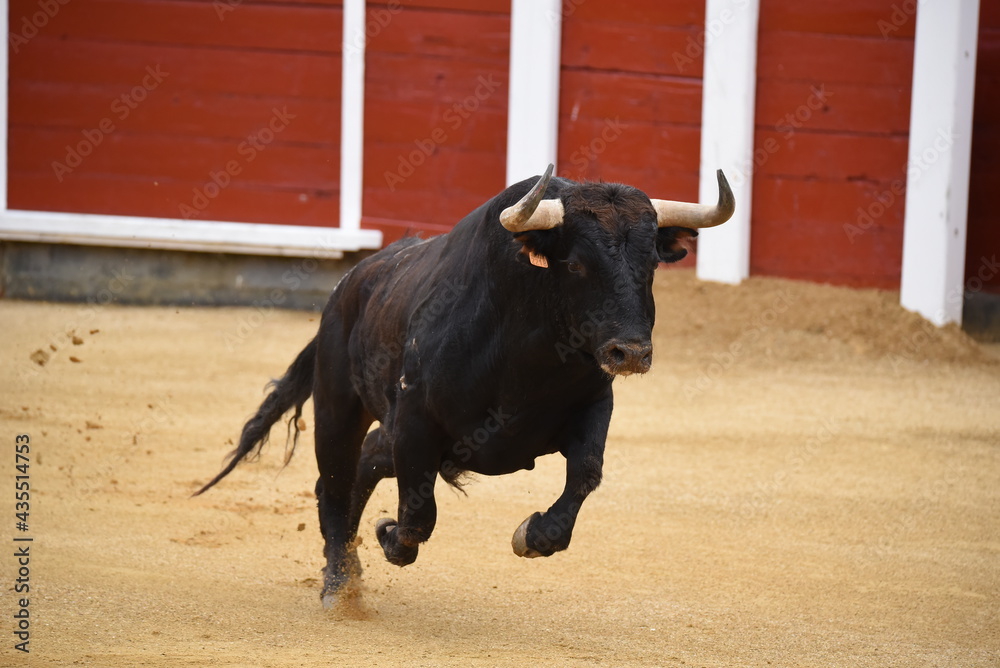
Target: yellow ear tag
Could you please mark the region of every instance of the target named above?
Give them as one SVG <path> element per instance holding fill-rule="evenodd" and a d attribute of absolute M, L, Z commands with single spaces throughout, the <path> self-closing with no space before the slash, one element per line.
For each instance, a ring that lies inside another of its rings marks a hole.
<path fill-rule="evenodd" d="M 537 267 L 544 268 L 548 268 L 548 262 L 546 257 L 537 253 L 529 251 L 529 260 L 531 264 Z"/>

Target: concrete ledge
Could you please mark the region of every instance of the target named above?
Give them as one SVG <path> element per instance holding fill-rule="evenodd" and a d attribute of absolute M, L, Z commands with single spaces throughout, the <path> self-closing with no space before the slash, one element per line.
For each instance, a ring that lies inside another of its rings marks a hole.
<path fill-rule="evenodd" d="M 225 305 L 270 305 L 289 309 L 321 310 L 334 286 L 347 271 L 370 252 L 344 253 L 344 259 L 296 258 L 146 249 L 17 242 L 0 242 L 0 297 L 15 299 L 154 305 L 220 306 Z"/>

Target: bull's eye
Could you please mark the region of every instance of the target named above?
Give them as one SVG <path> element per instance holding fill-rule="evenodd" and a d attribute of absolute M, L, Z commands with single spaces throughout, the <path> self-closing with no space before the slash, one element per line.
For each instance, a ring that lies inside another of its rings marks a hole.
<path fill-rule="evenodd" d="M 576 275 L 581 276 L 585 275 L 585 268 L 581 263 L 573 261 L 569 261 L 566 265 L 567 270 L 572 274 Z"/>

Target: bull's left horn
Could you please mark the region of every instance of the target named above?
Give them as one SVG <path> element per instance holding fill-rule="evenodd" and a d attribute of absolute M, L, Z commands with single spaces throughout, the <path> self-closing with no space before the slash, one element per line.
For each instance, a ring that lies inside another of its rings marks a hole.
<path fill-rule="evenodd" d="M 707 228 L 720 225 L 728 220 L 732 215 L 735 209 L 735 200 L 731 189 L 726 178 L 721 169 L 717 171 L 719 190 L 718 204 L 708 205 L 693 203 L 653 199 L 651 201 L 657 214 L 658 227 L 682 227 L 692 229 Z"/>
<path fill-rule="evenodd" d="M 501 224 L 508 230 L 515 233 L 551 229 L 563 224 L 564 210 L 561 200 L 557 199 L 542 199 L 552 176 L 554 165 L 550 164 L 545 172 L 535 185 L 518 203 L 505 209 L 500 215 Z"/>

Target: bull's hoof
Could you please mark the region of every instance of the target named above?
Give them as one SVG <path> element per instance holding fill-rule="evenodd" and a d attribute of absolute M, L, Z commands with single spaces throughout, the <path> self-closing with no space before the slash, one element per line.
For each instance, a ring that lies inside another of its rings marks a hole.
<path fill-rule="evenodd" d="M 390 531 L 395 529 L 398 525 L 395 520 L 388 518 L 381 518 L 376 521 L 375 528 L 377 540 L 384 548 L 384 539 Z"/>
<path fill-rule="evenodd" d="M 527 544 L 527 537 L 530 523 L 534 519 L 541 516 L 541 513 L 537 512 L 523 521 L 514 533 L 511 542 L 514 553 L 518 556 L 528 558 L 534 558 L 544 556 L 539 552 L 531 548 Z"/>
<path fill-rule="evenodd" d="M 321 601 L 324 609 L 337 616 L 353 619 L 366 619 L 370 617 L 371 611 L 365 603 L 363 595 L 363 586 L 360 580 L 352 578 L 335 590 L 329 590 L 325 589 L 321 596 Z"/>
<path fill-rule="evenodd" d="M 338 607 L 341 601 L 359 598 L 363 585 L 361 563 L 356 548 L 359 541 L 355 540 L 339 566 L 332 569 L 329 565 L 323 569 L 324 579 L 324 585 L 320 595 L 324 609 L 333 609 Z"/>
<path fill-rule="evenodd" d="M 388 562 L 401 567 L 411 564 L 417 559 L 418 547 L 405 545 L 398 541 L 397 522 L 389 518 L 381 518 L 376 523 L 376 536 Z"/>

